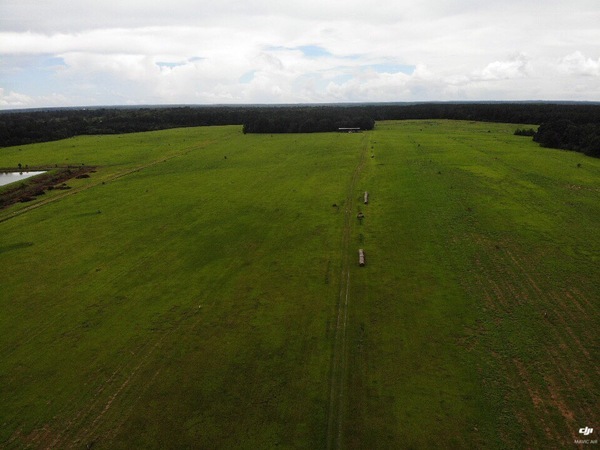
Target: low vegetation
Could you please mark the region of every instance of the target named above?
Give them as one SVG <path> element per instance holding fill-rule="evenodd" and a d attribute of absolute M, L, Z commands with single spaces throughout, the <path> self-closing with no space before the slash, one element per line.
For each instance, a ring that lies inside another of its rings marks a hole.
<path fill-rule="evenodd" d="M 327 448 L 562 448 L 571 446 L 581 427 L 599 422 L 600 374 L 597 367 L 600 238 L 594 231 L 600 218 L 600 160 L 575 153 L 547 149 L 514 134 L 515 124 L 436 120 L 379 121 L 373 131 L 361 133 L 243 134 L 240 126 L 187 128 L 122 135 L 88 136 L 1 149 L 0 166 L 94 166 L 90 178 L 71 178 L 66 191 L 52 191 L 27 203 L 17 203 L 0 211 L 0 399 L 0 446 L 4 448 Z M 360 268 L 357 249 L 364 249 L 367 264 Z"/>

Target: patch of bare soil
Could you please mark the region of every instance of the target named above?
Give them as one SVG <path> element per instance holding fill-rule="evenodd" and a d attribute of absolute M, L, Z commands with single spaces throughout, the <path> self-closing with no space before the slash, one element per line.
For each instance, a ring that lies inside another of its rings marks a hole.
<path fill-rule="evenodd" d="M 492 354 L 506 375 L 506 381 L 513 390 L 514 400 L 523 396 L 529 399 L 531 408 L 514 408 L 513 413 L 527 434 L 524 443 L 526 447 L 537 448 L 545 442 L 554 442 L 561 447 L 569 445 L 579 422 L 584 419 L 591 423 L 597 415 L 591 403 L 584 401 L 583 392 L 594 392 L 595 384 L 594 377 L 600 373 L 594 359 L 593 350 L 597 340 L 592 320 L 588 318 L 595 310 L 585 287 L 558 287 L 535 271 L 537 255 L 526 254 L 522 249 L 509 242 L 502 242 L 497 246 L 482 237 L 475 237 L 482 249 L 473 259 L 474 271 L 468 288 L 480 298 L 487 311 L 492 311 L 498 324 L 506 314 L 510 317 L 516 305 L 530 306 L 539 312 L 541 332 L 539 354 L 526 364 L 515 354 Z M 543 429 L 543 434 L 534 431 Z"/>
<path fill-rule="evenodd" d="M 535 427 L 542 427 L 546 436 L 553 442 L 563 442 L 563 437 L 547 422 L 551 422 L 549 417 L 551 412 L 552 405 L 548 405 L 546 400 L 547 394 L 540 392 L 531 379 L 531 377 L 523 363 L 516 358 L 511 361 L 518 372 L 518 379 L 512 380 L 518 383 L 518 385 L 526 390 L 537 412 L 535 418 L 530 417 L 522 411 L 517 412 L 521 423 L 527 426 L 526 431 L 531 431 Z M 533 448 L 538 448 L 541 444 L 535 440 L 534 433 L 528 432 L 528 447 Z"/>

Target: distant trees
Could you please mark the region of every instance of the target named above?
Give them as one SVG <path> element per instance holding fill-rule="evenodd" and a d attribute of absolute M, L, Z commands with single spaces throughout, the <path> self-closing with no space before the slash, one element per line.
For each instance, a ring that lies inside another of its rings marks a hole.
<path fill-rule="evenodd" d="M 340 128 L 360 128 L 364 130 L 374 129 L 375 121 L 364 112 L 357 109 L 352 110 L 347 107 L 305 107 L 287 108 L 279 107 L 276 112 L 271 108 L 266 108 L 251 115 L 243 123 L 243 133 L 307 133 L 336 131 Z"/>
<path fill-rule="evenodd" d="M 339 128 L 358 127 L 364 130 L 373 129 L 376 120 L 429 119 L 448 119 L 492 122 L 542 124 L 533 139 L 544 146 L 562 148 L 579 151 L 591 156 L 599 156 L 598 143 L 600 116 L 600 104 L 583 103 L 496 103 L 394 103 L 335 105 L 249 106 L 203 106 L 163 107 L 73 108 L 15 111 L 0 111 L 0 147 L 55 140 L 86 134 L 114 134 L 182 127 L 222 125 L 242 125 L 243 133 L 301 133 L 334 131 Z M 520 134 L 531 135 L 532 129 L 516 131 Z"/>
<path fill-rule="evenodd" d="M 78 135 L 103 134 L 114 134 L 147 131 L 181 127 L 242 124 L 248 108 L 241 106 L 239 107 L 169 107 L 125 108 L 100 108 L 72 109 L 74 108 L 0 112 L 0 147 L 10 146 L 63 139 Z"/>
<path fill-rule="evenodd" d="M 533 139 L 536 142 L 540 143 L 543 147 L 547 147 L 577 151 L 593 157 L 600 157 L 600 123 L 584 123 L 578 124 L 566 119 L 553 120 L 542 124 L 539 128 Z"/>
<path fill-rule="evenodd" d="M 528 128 L 530 129 L 516 129 L 514 133 L 514 135 L 523 136 L 534 136 L 536 132 L 533 128 Z"/>

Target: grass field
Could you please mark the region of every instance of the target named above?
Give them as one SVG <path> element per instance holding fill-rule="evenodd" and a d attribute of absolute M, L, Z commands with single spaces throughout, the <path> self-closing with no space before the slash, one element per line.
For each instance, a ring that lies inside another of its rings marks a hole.
<path fill-rule="evenodd" d="M 375 131 L 357 134 L 242 135 L 240 127 L 194 128 L 115 136 L 87 136 L 57 142 L 0 149 L 0 166 L 65 164 L 98 166 L 90 178 L 69 181 L 69 191 L 52 191 L 32 202 L 0 210 L 0 448 L 25 448 L 558 448 L 572 445 L 580 427 L 599 425 L 600 371 L 598 364 L 600 309 L 600 161 L 574 153 L 540 148 L 529 139 L 512 135 L 517 125 L 440 121 L 378 122 Z M 358 248 L 366 249 L 367 266 L 358 267 Z M 365 189 L 371 194 L 368 206 L 361 203 Z"/>

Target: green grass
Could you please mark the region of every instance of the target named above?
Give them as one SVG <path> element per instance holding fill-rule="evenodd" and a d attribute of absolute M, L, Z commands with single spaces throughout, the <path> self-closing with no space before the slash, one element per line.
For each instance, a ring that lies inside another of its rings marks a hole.
<path fill-rule="evenodd" d="M 379 122 L 375 131 L 361 134 L 243 135 L 239 127 L 195 128 L 116 136 L 92 136 L 0 150 L 0 166 L 70 164 L 99 166 L 91 178 L 70 181 L 71 188 L 0 212 L 0 447 L 65 448 L 94 444 L 94 448 L 325 448 L 329 442 L 328 413 L 341 414 L 341 434 L 333 441 L 343 448 L 512 448 L 570 446 L 580 427 L 598 423 L 598 318 L 600 238 L 594 232 L 600 218 L 600 161 L 574 153 L 539 148 L 530 139 L 511 135 L 517 125 L 440 121 Z M 345 336 L 341 410 L 331 409 L 333 348 Z M 348 324 L 345 333 L 336 332 L 338 305 L 345 283 L 345 261 L 349 261 Z M 358 268 L 358 247 L 366 250 L 367 267 Z M 363 191 L 370 191 L 370 205 L 362 205 Z M 355 217 L 360 210 L 366 215 L 361 224 Z"/>
<path fill-rule="evenodd" d="M 353 344 L 348 403 L 353 411 L 347 432 L 350 442 L 373 447 L 401 445 L 414 448 L 483 447 L 487 448 L 558 447 L 572 444 L 577 435 L 578 423 L 597 422 L 598 385 L 594 354 L 599 346 L 594 325 L 598 320 L 600 238 L 593 232 L 600 217 L 599 161 L 573 153 L 537 148 L 530 140 L 511 136 L 511 125 L 432 122 L 380 123 L 372 137 L 374 158 L 362 184 L 372 192 L 371 203 L 363 208 L 366 218 L 355 229 L 367 252 L 368 268 L 355 270 L 352 333 Z"/>

